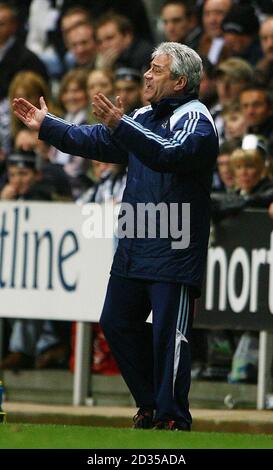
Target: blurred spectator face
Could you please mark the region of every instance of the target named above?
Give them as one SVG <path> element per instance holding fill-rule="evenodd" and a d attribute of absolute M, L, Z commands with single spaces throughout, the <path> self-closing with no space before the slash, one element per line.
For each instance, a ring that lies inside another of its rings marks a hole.
<path fill-rule="evenodd" d="M 238 55 L 242 54 L 252 41 L 252 37 L 251 36 L 238 34 L 231 32 L 225 32 L 224 35 L 225 43 L 231 55 Z"/>
<path fill-rule="evenodd" d="M 113 94 L 113 85 L 112 81 L 110 77 L 107 73 L 102 70 L 94 70 L 89 74 L 87 82 L 87 89 L 88 95 L 91 101 L 92 101 L 94 95 L 100 92 L 109 97 Z"/>
<path fill-rule="evenodd" d="M 204 5 L 203 14 L 203 24 L 205 33 L 211 38 L 214 38 L 222 35 L 222 31 L 221 26 L 223 20 L 226 14 L 232 6 L 232 0 L 207 0 Z"/>
<path fill-rule="evenodd" d="M 224 74 L 216 77 L 216 87 L 219 100 L 222 105 L 226 105 L 238 97 L 239 94 L 245 86 L 246 84 L 244 80 L 240 80 L 233 78 L 226 74 Z"/>
<path fill-rule="evenodd" d="M 260 28 L 260 39 L 263 52 L 266 58 L 273 60 L 273 17 L 269 18 L 263 22 Z"/>
<path fill-rule="evenodd" d="M 129 47 L 132 41 L 132 34 L 128 33 L 124 34 L 119 31 L 118 26 L 115 22 L 110 22 L 110 21 L 102 25 L 97 29 L 96 33 L 96 37 L 98 45 L 98 49 L 101 54 L 108 53 L 106 52 L 113 51 L 118 55 L 122 53 L 126 49 Z"/>
<path fill-rule="evenodd" d="M 228 154 L 220 154 L 217 159 L 217 166 L 219 175 L 221 180 L 224 184 L 226 188 L 232 188 L 234 185 L 234 177 L 231 170 L 230 165 L 230 155 Z"/>
<path fill-rule="evenodd" d="M 182 42 L 187 35 L 189 31 L 189 23 L 188 19 L 186 15 L 186 11 L 185 7 L 181 4 L 182 5 L 172 4 L 165 6 L 162 10 L 161 14 L 161 18 L 163 22 L 164 33 L 167 40 L 168 41 L 178 42 Z"/>
<path fill-rule="evenodd" d="M 28 168 L 21 168 L 16 166 L 10 165 L 8 168 L 8 177 L 9 183 L 14 189 L 17 195 L 23 195 L 27 193 L 30 189 L 32 185 L 36 182 L 38 178 L 38 174 L 35 170 Z"/>
<path fill-rule="evenodd" d="M 16 21 L 13 14 L 12 10 L 11 10 L 7 7 L 3 5 L 4 6 L 0 6 L 0 47 L 4 45 L 11 36 L 15 34 L 17 28 Z"/>
<path fill-rule="evenodd" d="M 265 122 L 272 114 L 272 108 L 267 100 L 266 94 L 261 90 L 246 90 L 241 93 L 240 98 L 240 103 L 247 127 L 259 126 Z"/>
<path fill-rule="evenodd" d="M 84 66 L 89 64 L 93 60 L 96 53 L 96 46 L 94 38 L 94 34 L 92 26 L 87 24 L 82 24 L 77 26 L 76 26 L 68 32 L 66 36 L 68 49 L 72 52 L 75 58 L 78 65 Z"/>
<path fill-rule="evenodd" d="M 68 32 L 76 26 L 87 21 L 88 19 L 84 11 L 77 11 L 79 12 L 74 12 L 73 14 L 66 16 L 64 16 L 61 20 L 61 30 L 65 41 L 66 43 L 66 37 Z"/>
<path fill-rule="evenodd" d="M 227 113 L 223 116 L 224 122 L 225 131 L 225 135 L 227 139 L 231 139 L 241 137 L 246 133 L 247 128 L 245 120 L 244 115 L 242 112 L 238 111 L 232 111 Z"/>
<path fill-rule="evenodd" d="M 22 85 L 22 86 L 19 85 L 14 91 L 14 97 L 18 98 L 22 98 L 26 99 L 31 102 L 34 106 L 39 107 L 39 100 L 40 96 L 37 95 L 34 90 L 32 91 L 28 86 L 28 89 L 24 89 L 26 88 Z"/>
<path fill-rule="evenodd" d="M 141 101 L 142 89 L 142 85 L 133 80 L 127 79 L 118 79 L 115 83 L 115 95 L 120 97 L 122 101 L 124 108 L 125 113 L 132 111 L 140 105 Z"/>
<path fill-rule="evenodd" d="M 243 159 L 237 162 L 234 166 L 234 171 L 235 183 L 238 188 L 248 193 L 255 187 L 260 180 L 262 176 L 262 170 L 253 162 L 248 161 Z"/>
<path fill-rule="evenodd" d="M 88 102 L 87 94 L 84 88 L 83 90 L 76 81 L 71 81 L 63 92 L 61 97 L 61 101 L 66 111 L 72 113 L 76 113 L 83 109 L 87 106 Z"/>

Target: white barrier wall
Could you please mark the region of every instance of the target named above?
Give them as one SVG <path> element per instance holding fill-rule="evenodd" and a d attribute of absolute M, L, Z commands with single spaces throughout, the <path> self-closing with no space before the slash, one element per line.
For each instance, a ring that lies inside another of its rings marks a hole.
<path fill-rule="evenodd" d="M 89 220 L 90 210 L 84 210 L 86 215 L 82 215 L 83 208 L 73 203 L 47 203 L 18 201 L 18 202 L 0 202 L 0 317 L 44 318 L 59 320 L 98 321 L 102 309 L 113 256 L 113 238 L 86 238 L 83 234 L 83 228 L 87 229 Z M 102 208 L 102 218 L 111 219 L 111 205 Z M 96 205 L 87 205 L 91 208 Z"/>

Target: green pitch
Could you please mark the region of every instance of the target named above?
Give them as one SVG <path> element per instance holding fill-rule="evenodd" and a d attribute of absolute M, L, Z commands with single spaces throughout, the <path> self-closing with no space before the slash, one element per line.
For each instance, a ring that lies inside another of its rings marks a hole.
<path fill-rule="evenodd" d="M 152 431 L 115 428 L 91 427 L 84 426 L 13 424 L 0 424 L 0 448 L 4 449 L 22 449 L 26 448 L 37 449 L 124 449 L 195 449 L 214 449 L 218 448 L 227 449 L 233 448 L 262 449 L 273 449 L 273 435 L 255 434 L 193 432 L 189 433 L 185 432 Z"/>

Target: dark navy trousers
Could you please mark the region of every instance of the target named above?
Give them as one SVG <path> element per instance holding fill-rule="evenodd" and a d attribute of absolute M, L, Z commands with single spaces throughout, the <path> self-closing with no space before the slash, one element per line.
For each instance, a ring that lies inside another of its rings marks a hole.
<path fill-rule="evenodd" d="M 168 420 L 173 420 L 191 423 L 188 400 L 191 370 L 190 361 L 190 335 L 193 317 L 194 301 L 189 292 L 189 288 L 179 283 L 161 282 L 124 278 L 112 275 L 109 281 L 106 297 L 100 322 L 103 331 L 122 374 L 135 400 L 138 407 L 150 407 L 156 410 L 155 421 Z M 153 315 L 153 324 L 145 323 L 152 309 Z"/>

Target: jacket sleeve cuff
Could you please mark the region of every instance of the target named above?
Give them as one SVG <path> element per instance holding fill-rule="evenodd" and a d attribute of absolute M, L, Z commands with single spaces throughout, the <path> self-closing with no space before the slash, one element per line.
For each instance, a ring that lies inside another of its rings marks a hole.
<path fill-rule="evenodd" d="M 71 125 L 59 118 L 49 113 L 48 112 L 42 123 L 40 128 L 38 137 L 40 140 L 47 141 L 54 146 L 58 146 L 63 140 L 63 138 L 66 133 L 68 129 Z"/>

